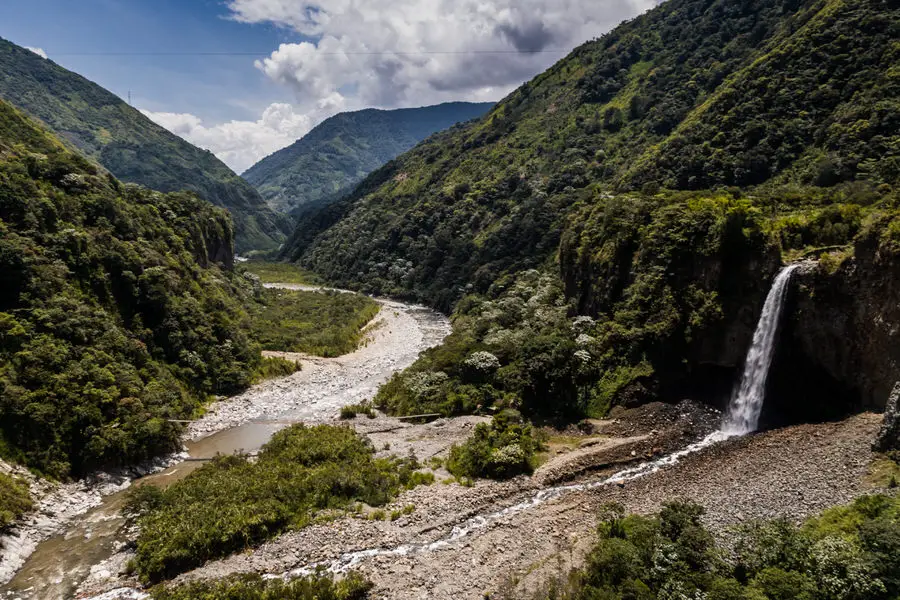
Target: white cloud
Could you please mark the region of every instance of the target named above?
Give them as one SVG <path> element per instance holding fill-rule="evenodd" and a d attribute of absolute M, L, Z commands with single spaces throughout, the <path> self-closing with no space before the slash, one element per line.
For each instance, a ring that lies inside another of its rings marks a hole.
<path fill-rule="evenodd" d="M 26 46 L 25 48 L 38 55 L 45 59 L 49 59 L 47 54 L 42 48 L 36 47 L 30 47 Z"/>
<path fill-rule="evenodd" d="M 655 6 L 661 0 L 327 0 L 226 0 L 232 19 L 247 23 L 267 23 L 294 30 L 311 41 L 281 45 L 266 58 L 254 63 L 267 77 L 294 90 L 294 104 L 271 104 L 257 121 L 233 121 L 208 127 L 196 115 L 144 112 L 155 121 L 198 146 L 209 149 L 239 173 L 263 157 L 295 141 L 323 119 L 341 111 L 373 107 L 390 108 L 425 105 L 454 100 L 486 101 L 499 99 L 564 56 L 571 49 L 610 30 L 620 22 Z"/>
<path fill-rule="evenodd" d="M 141 109 L 143 114 L 162 126 L 195 145 L 209 150 L 239 174 L 267 155 L 290 144 L 307 133 L 320 117 L 316 110 L 305 114 L 296 113 L 290 104 L 277 103 L 269 106 L 258 121 L 232 121 L 207 127 L 199 117 L 186 113 L 153 112 Z M 341 107 L 326 99 L 320 112 L 326 114 L 340 111 Z"/>
<path fill-rule="evenodd" d="M 354 105 L 390 107 L 428 104 L 448 100 L 497 99 L 546 68 L 580 43 L 601 35 L 622 21 L 655 6 L 659 0 L 328 0 L 228 0 L 233 19 L 248 23 L 271 23 L 292 29 L 314 41 L 282 45 L 257 65 L 270 79 L 288 85 L 295 91 L 299 105 L 350 89 Z"/>

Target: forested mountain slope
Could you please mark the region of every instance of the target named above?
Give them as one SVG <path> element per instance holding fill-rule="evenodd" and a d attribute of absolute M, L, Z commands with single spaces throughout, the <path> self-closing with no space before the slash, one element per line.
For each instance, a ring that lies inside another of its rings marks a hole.
<path fill-rule="evenodd" d="M 370 176 L 351 197 L 302 221 L 284 255 L 345 285 L 359 284 L 372 291 L 413 296 L 447 309 L 468 289 L 484 290 L 503 273 L 540 265 L 555 253 L 567 216 L 581 203 L 594 203 L 605 194 L 633 190 L 652 194 L 661 188 L 680 189 L 792 184 L 831 186 L 863 181 L 872 186 L 900 181 L 900 112 L 898 86 L 900 19 L 896 3 L 885 0 L 846 1 L 842 0 L 669 0 L 650 12 L 581 47 L 545 73 L 518 89 L 478 122 L 437 135 Z"/>
<path fill-rule="evenodd" d="M 0 455 L 58 477 L 115 464 L 126 464 L 180 448 L 180 430 L 166 419 L 188 419 L 209 395 L 229 392 L 247 385 L 260 354 L 241 326 L 246 317 L 234 279 L 227 271 L 233 257 L 233 226 L 227 212 L 187 193 L 162 194 L 131 184 L 124 185 L 95 164 L 76 153 L 8 103 L 0 100 Z"/>
<path fill-rule="evenodd" d="M 283 255 L 339 284 L 418 299 L 454 313 L 454 334 L 379 392 L 378 404 L 394 412 L 466 412 L 507 407 L 574 418 L 604 415 L 611 405 L 698 397 L 718 404 L 728 397 L 750 343 L 769 284 L 783 262 L 808 256 L 822 259 L 794 277 L 788 315 L 767 398 L 768 422 L 832 416 L 865 406 L 882 408 L 894 381 L 900 343 L 898 232 L 900 171 L 900 6 L 883 0 L 671 0 L 587 44 L 509 96 L 480 121 L 439 134 L 372 174 L 344 199 L 303 219 Z"/>
<path fill-rule="evenodd" d="M 419 108 L 388 110 L 370 109 L 339 114 L 326 120 L 295 143 L 263 159 L 241 175 L 256 188 L 274 210 L 287 212 L 310 203 L 333 200 L 373 171 L 436 132 L 483 115 L 492 107 L 493 103 L 470 103 L 459 102 Z"/>
<path fill-rule="evenodd" d="M 277 247 L 291 227 L 290 219 L 272 212 L 256 191 L 210 152 L 199 149 L 153 122 L 113 94 L 90 81 L 30 51 L 0 38 L 0 97 L 43 121 L 48 127 L 78 150 L 97 161 L 119 179 L 165 192 L 186 190 L 196 192 L 202 199 L 230 210 L 236 226 L 236 242 L 239 251 Z"/>

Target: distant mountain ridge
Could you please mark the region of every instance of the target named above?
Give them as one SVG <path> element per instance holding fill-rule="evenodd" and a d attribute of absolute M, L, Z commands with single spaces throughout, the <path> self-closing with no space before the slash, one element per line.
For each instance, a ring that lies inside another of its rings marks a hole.
<path fill-rule="evenodd" d="M 500 102 L 482 119 L 434 136 L 369 176 L 353 193 L 316 214 L 305 216 L 281 255 L 344 286 L 356 285 L 375 293 L 409 296 L 448 309 L 469 289 L 484 290 L 502 274 L 540 266 L 555 252 L 569 216 L 583 204 L 602 203 L 607 194 L 641 191 L 651 196 L 662 190 L 692 190 L 789 185 L 833 186 L 854 184 L 890 189 L 900 183 L 898 75 L 900 11 L 888 0 L 749 0 L 670 0 L 594 41 L 588 42 Z"/>
<path fill-rule="evenodd" d="M 194 192 L 204 200 L 229 210 L 235 222 L 236 247 L 239 252 L 277 247 L 291 228 L 290 218 L 272 212 L 256 191 L 210 152 L 196 147 L 155 123 L 104 88 L 30 51 L 0 38 L 0 97 L 37 118 L 72 146 L 98 162 L 119 179 L 164 192 L 187 190 Z"/>
<path fill-rule="evenodd" d="M 339 114 L 326 120 L 295 143 L 263 159 L 241 175 L 256 188 L 274 210 L 288 213 L 311 203 L 324 203 L 347 192 L 367 175 L 435 133 L 459 123 L 482 117 L 494 104 L 455 102 L 426 107 L 391 110 L 369 109 Z"/>

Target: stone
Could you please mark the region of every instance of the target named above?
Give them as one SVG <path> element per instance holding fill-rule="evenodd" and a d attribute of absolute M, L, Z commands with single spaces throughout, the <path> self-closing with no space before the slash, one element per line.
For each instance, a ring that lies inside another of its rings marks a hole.
<path fill-rule="evenodd" d="M 883 423 L 881 429 L 876 437 L 873 447 L 874 451 L 884 452 L 892 450 L 900 450 L 900 381 L 895 383 L 886 405 L 883 418 Z"/>

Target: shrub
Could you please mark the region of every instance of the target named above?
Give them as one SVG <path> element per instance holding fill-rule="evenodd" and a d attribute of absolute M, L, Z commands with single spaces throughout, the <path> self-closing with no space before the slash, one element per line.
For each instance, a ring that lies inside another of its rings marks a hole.
<path fill-rule="evenodd" d="M 513 410 L 506 410 L 495 416 L 490 424 L 480 423 L 463 445 L 452 445 L 446 468 L 457 477 L 485 477 L 502 479 L 533 471 L 535 454 L 540 448 L 540 444 L 534 435 L 531 426 L 523 423 L 520 415 Z"/>
<path fill-rule="evenodd" d="M 775 567 L 769 567 L 757 574 L 750 583 L 751 588 L 759 591 L 770 600 L 813 600 L 817 597 L 815 582 L 808 576 L 795 571 L 788 571 Z"/>
<path fill-rule="evenodd" d="M 0 474 L 0 529 L 5 528 L 26 512 L 33 508 L 33 502 L 30 495 L 29 487 L 27 483 L 15 477 L 4 474 Z"/>
<path fill-rule="evenodd" d="M 286 582 L 277 579 L 265 580 L 259 575 L 237 575 L 214 581 L 201 581 L 170 587 L 160 585 L 151 590 L 151 599 L 156 600 L 364 600 L 373 585 L 355 573 L 351 573 L 338 580 L 323 574 L 318 574 L 291 580 Z"/>
<path fill-rule="evenodd" d="M 358 414 L 362 414 L 371 419 L 376 418 L 376 413 L 369 402 L 359 404 L 343 406 L 340 410 L 340 419 L 345 420 L 354 419 Z"/>
<path fill-rule="evenodd" d="M 420 480 L 415 475 L 418 464 L 408 459 L 377 459 L 370 444 L 347 427 L 297 425 L 278 432 L 261 450 L 255 463 L 242 456 L 220 456 L 180 481 L 161 491 L 152 491 L 143 486 L 132 492 L 128 511 L 139 514 L 136 521 L 140 528 L 133 565 L 144 581 L 159 581 L 200 565 L 205 562 L 258 544 L 286 530 L 300 528 L 310 523 L 320 510 L 343 509 L 358 501 L 377 507 L 388 502 L 402 489 Z"/>
<path fill-rule="evenodd" d="M 729 549 L 718 548 L 701 523 L 702 509 L 693 503 L 680 501 L 666 503 L 657 516 L 625 515 L 622 506 L 605 507 L 598 530 L 598 539 L 584 567 L 548 584 L 532 598 L 546 600 L 705 598 L 709 600 L 886 600 L 896 598 L 900 583 L 900 499 L 868 495 L 850 505 L 829 510 L 799 527 L 785 520 L 759 522 L 741 527 Z"/>

